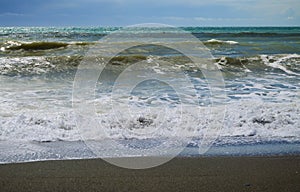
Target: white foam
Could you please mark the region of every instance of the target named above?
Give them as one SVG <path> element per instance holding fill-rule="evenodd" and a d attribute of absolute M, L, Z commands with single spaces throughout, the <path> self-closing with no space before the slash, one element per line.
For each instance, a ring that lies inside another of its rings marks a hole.
<path fill-rule="evenodd" d="M 250 137 L 254 140 L 254 138 L 258 138 L 266 141 L 273 138 L 289 139 L 294 140 L 300 140 L 300 118 L 299 120 L 300 112 L 300 106 L 299 102 L 289 103 L 268 103 L 261 101 L 251 99 L 253 100 L 246 100 L 242 102 L 238 102 L 230 104 L 229 105 L 226 118 L 226 124 L 225 129 L 222 130 L 221 137 L 223 136 L 232 137 L 232 141 L 234 136 Z"/>
<path fill-rule="evenodd" d="M 64 140 L 69 141 L 80 140 L 80 137 L 76 131 L 75 127 L 76 123 L 73 115 L 66 113 L 49 113 L 44 112 L 36 113 L 27 113 L 15 114 L 11 117 L 1 118 L 1 123 L 0 130 L 1 134 L 0 136 L 0 140 L 21 141 L 27 142 L 34 141 L 53 141 Z"/>
<path fill-rule="evenodd" d="M 107 139 L 130 144 L 135 138 L 151 144 L 151 141 L 159 141 L 164 142 L 166 137 L 178 141 L 178 145 L 182 145 L 181 140 L 186 140 L 191 142 L 195 146 L 200 146 L 205 133 L 215 134 L 220 135 L 214 144 L 220 146 L 253 144 L 258 142 L 263 143 L 267 143 L 270 141 L 280 142 L 284 141 L 289 142 L 299 142 L 300 138 L 300 106 L 299 102 L 289 103 L 268 103 L 254 99 L 241 101 L 227 104 L 227 110 L 223 129 L 219 132 L 208 127 L 213 122 L 210 118 L 211 113 L 218 111 L 218 106 L 213 108 L 205 107 L 201 107 L 200 114 L 192 110 L 181 111 L 188 118 L 180 119 L 181 114 L 180 110 L 170 108 L 166 113 L 153 110 L 143 116 L 148 119 L 154 122 L 145 126 L 137 121 L 138 115 L 131 118 L 114 113 L 108 113 L 102 108 L 98 113 L 98 118 L 93 119 L 102 126 L 93 128 L 86 126 L 86 133 L 82 136 L 82 130 L 78 130 L 77 124 L 81 117 L 74 114 L 71 107 L 64 106 L 64 107 L 45 108 L 45 103 L 40 103 L 39 110 L 33 109 L 28 110 L 21 106 L 19 113 L 13 110 L 9 115 L 0 114 L 0 141 L 2 149 L 0 151 L 0 163 L 32 161 L 48 159 L 89 158 L 92 154 L 82 141 L 94 141 L 103 143 L 103 147 L 101 157 L 119 157 L 123 155 L 110 145 L 105 145 Z M 165 150 L 171 150 L 179 146 L 174 146 L 174 142 L 169 146 L 165 144 Z M 100 101 L 108 104 L 110 102 L 109 97 L 105 97 Z M 139 98 L 134 98 L 137 102 Z M 106 134 L 102 134 L 104 129 Z"/>
<path fill-rule="evenodd" d="M 261 58 L 265 65 L 275 68 L 277 68 L 287 73 L 287 74 L 298 75 L 296 76 L 300 75 L 300 74 L 294 72 L 287 69 L 282 63 L 285 63 L 288 59 L 295 58 L 300 58 L 300 55 L 296 54 L 291 54 L 287 55 L 282 55 L 284 56 L 277 55 L 273 56 L 267 55 L 261 55 Z M 271 60 L 274 60 L 274 62 L 269 61 Z"/>
<path fill-rule="evenodd" d="M 227 41 L 215 39 L 209 39 L 211 40 L 207 40 L 206 42 L 213 43 L 228 44 L 234 45 L 239 44 L 237 41 L 233 41 L 227 40 Z"/>
<path fill-rule="evenodd" d="M 49 62 L 47 61 L 45 57 L 41 57 L 34 56 L 30 57 L 1 57 L 0 60 L 0 74 L 18 73 L 33 74 L 40 74 L 45 73 L 52 70 L 55 66 Z"/>
<path fill-rule="evenodd" d="M 255 138 L 259 138 L 266 141 L 271 138 L 300 139 L 300 118 L 300 108 L 299 103 L 266 103 L 262 101 L 254 100 L 246 100 L 241 102 L 236 102 L 228 104 L 224 128 L 220 134 L 220 138 L 224 137 L 231 138 L 225 142 L 232 143 L 236 142 L 236 136 Z M 65 112 L 43 112 L 37 113 L 31 112 L 15 114 L 11 116 L 1 117 L 0 126 L 1 133 L 0 140 L 44 141 L 49 141 L 64 140 L 69 141 L 80 140 L 81 138 L 76 128 L 76 115 L 66 109 Z M 168 110 L 166 114 L 155 111 L 151 114 L 144 117 L 151 119 L 154 123 L 144 129 L 156 130 L 155 137 L 165 137 L 178 134 L 183 137 L 195 136 L 195 131 L 201 136 L 207 128 L 210 121 L 208 112 L 212 110 L 208 108 L 203 108 L 201 113 L 193 111 L 182 111 L 191 118 L 187 119 L 180 119 L 181 111 L 175 110 Z M 121 115 L 117 121 L 116 114 L 107 114 L 98 116 L 102 126 L 107 132 L 108 138 L 115 139 L 130 138 L 131 134 L 128 130 L 133 129 L 138 130 L 140 125 L 136 118 L 128 119 L 122 119 Z M 104 137 L 95 133 L 91 133 L 91 137 L 86 139 L 100 139 Z M 140 135 L 144 139 L 154 134 L 149 135 Z M 164 126 L 159 126 L 158 130 L 156 126 L 160 124 Z M 173 130 L 180 131 L 174 134 Z M 164 125 L 164 121 L 169 123 Z"/>

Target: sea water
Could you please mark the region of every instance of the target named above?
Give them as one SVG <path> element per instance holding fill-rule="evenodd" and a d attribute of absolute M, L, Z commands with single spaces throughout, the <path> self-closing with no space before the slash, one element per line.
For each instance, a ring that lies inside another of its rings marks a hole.
<path fill-rule="evenodd" d="M 196 69 L 180 54 L 171 50 L 147 45 L 119 55 L 112 60 L 95 87 L 94 106 L 98 119 L 106 134 L 92 133 L 83 138 L 78 128 L 78 117 L 72 104 L 73 84 L 78 67 L 86 57 L 89 49 L 108 35 L 123 28 L 117 27 L 92 27 L 88 28 L 70 27 L 65 28 L 45 27 L 0 27 L 0 159 L 1 163 L 56 159 L 89 158 L 96 157 L 92 150 L 85 144 L 85 140 L 102 142 L 101 157 L 121 157 L 127 155 L 104 143 L 107 139 L 138 148 L 150 148 L 164 142 L 166 138 L 180 140 L 174 130 L 180 129 L 180 137 L 189 139 L 186 148 L 180 155 L 187 156 L 197 156 L 203 133 L 210 121 L 207 115 L 200 115 L 190 110 L 182 111 L 180 107 L 181 100 L 174 89 L 163 82 L 155 81 L 147 81 L 140 84 L 132 90 L 130 97 L 125 97 L 121 92 L 114 98 L 116 103 L 127 103 L 130 110 L 140 112 L 132 116 L 117 113 L 109 107 L 112 101 L 110 88 L 113 84 L 114 76 L 127 68 L 129 63 L 145 61 L 149 64 L 141 67 L 158 74 L 175 74 L 179 69 L 189 76 L 196 92 L 195 96 L 187 94 L 185 98 L 187 102 L 197 100 L 199 107 L 204 110 L 211 106 L 210 90 L 204 75 Z M 189 46 L 206 46 L 212 55 L 211 63 L 220 70 L 224 79 L 226 97 L 219 105 L 226 106 L 222 127 L 208 152 L 201 155 L 237 155 L 280 154 L 299 153 L 300 129 L 300 27 L 186 27 L 180 29 L 180 33 L 190 33 L 201 42 Z M 171 28 L 146 28 L 131 31 L 132 35 L 144 33 L 178 35 L 178 30 Z M 150 63 L 158 59 L 167 61 L 173 65 L 156 64 Z M 182 147 L 182 142 L 174 143 L 165 150 Z M 134 81 L 133 77 L 125 80 L 124 84 Z M 173 78 L 174 83 L 180 85 L 180 79 Z M 180 119 L 183 112 L 189 119 Z M 190 43 L 175 41 L 180 45 Z M 143 131 L 150 134 L 134 134 Z M 96 55 L 100 59 L 107 55 Z M 121 45 L 129 42 L 116 42 Z"/>

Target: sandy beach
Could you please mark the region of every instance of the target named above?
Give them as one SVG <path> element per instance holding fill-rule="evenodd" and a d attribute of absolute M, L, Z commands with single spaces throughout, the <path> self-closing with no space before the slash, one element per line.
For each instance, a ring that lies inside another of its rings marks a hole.
<path fill-rule="evenodd" d="M 212 157 L 190 158 L 176 158 L 169 162 L 161 166 L 144 170 L 132 170 L 116 167 L 100 159 L 33 162 L 27 163 L 0 165 L 0 191 L 63 191 L 99 191 L 103 192 L 108 191 L 203 191 L 264 191 L 286 191 L 288 192 L 299 191 L 300 187 L 300 156 L 279 156 L 269 157 L 265 156 L 263 157 Z"/>

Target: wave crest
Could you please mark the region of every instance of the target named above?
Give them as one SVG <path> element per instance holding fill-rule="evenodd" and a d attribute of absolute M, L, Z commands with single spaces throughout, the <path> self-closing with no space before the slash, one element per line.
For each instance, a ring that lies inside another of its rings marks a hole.
<path fill-rule="evenodd" d="M 231 45 L 236 45 L 240 43 L 236 41 L 234 41 L 226 40 L 228 41 L 215 39 L 211 39 L 204 42 L 205 45 L 222 45 L 226 44 Z"/>
<path fill-rule="evenodd" d="M 11 41 L 7 41 L 1 46 L 0 50 L 3 51 L 26 50 L 24 51 L 42 50 L 55 49 L 64 48 L 70 45 L 77 45 L 82 46 L 91 44 L 92 43 L 84 42 L 75 42 L 71 43 L 61 42 L 27 42 Z"/>
<path fill-rule="evenodd" d="M 242 74 L 251 72 L 260 73 L 266 71 L 274 71 L 277 73 L 285 73 L 289 75 L 300 75 L 300 55 L 296 54 L 287 54 L 283 55 L 262 55 L 247 57 L 223 57 L 217 58 L 212 61 L 225 75 L 229 74 L 235 76 Z M 41 56 L 19 57 L 6 57 L 0 58 L 0 74 L 12 76 L 17 75 L 31 75 L 55 72 L 62 72 L 70 70 L 76 70 L 83 58 L 83 56 L 77 55 L 71 56 Z M 127 66 L 128 64 L 137 62 L 142 60 L 146 60 L 153 56 L 141 55 L 120 55 L 111 59 L 108 67 L 112 70 L 119 70 Z M 189 64 L 190 61 L 183 56 L 171 56 L 165 57 L 155 56 L 160 60 L 166 61 L 173 66 L 163 66 L 171 69 L 179 68 L 184 71 L 191 71 L 195 70 Z M 89 58 L 93 60 L 100 58 L 106 58 L 102 56 L 96 56 L 96 58 Z"/>

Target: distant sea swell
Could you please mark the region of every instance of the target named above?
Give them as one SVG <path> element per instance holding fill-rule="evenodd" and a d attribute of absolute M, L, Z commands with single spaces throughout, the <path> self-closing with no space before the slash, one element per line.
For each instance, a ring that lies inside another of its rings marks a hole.
<path fill-rule="evenodd" d="M 16 74 L 31 74 L 47 72 L 51 72 L 50 68 L 56 71 L 60 71 L 72 67 L 76 67 L 90 46 L 98 43 L 97 41 L 106 35 L 119 29 L 117 26 L 110 28 L 0 28 L 0 74 L 7 74 L 11 75 Z M 187 27 L 182 29 L 195 35 L 206 46 L 210 49 L 219 67 L 226 71 L 226 69 L 235 68 L 239 71 L 249 69 L 248 72 L 252 69 L 265 68 L 275 68 L 279 69 L 283 72 L 296 75 L 299 71 L 300 35 L 300 28 L 296 27 L 260 27 L 252 28 L 242 27 L 232 28 L 228 27 L 222 28 L 211 28 Z M 136 31 L 132 29 L 132 33 L 177 33 L 177 31 L 172 29 L 149 28 Z M 129 60 L 139 57 L 144 60 L 149 54 L 143 55 L 131 55 L 120 58 L 120 63 L 125 62 L 125 57 Z M 175 55 L 167 55 L 172 60 L 182 62 L 181 58 Z M 153 53 L 164 57 L 162 53 Z M 32 67 L 34 62 L 39 63 Z M 179 44 L 189 42 L 176 42 Z M 287 65 L 285 61 L 291 61 Z M 200 44 L 190 46 L 201 46 Z"/>
<path fill-rule="evenodd" d="M 0 50 L 3 52 L 8 51 L 21 50 L 26 51 L 43 50 L 65 48 L 68 46 L 76 45 L 80 46 L 89 45 L 95 44 L 92 42 L 42 42 L 44 41 L 38 42 L 29 42 L 11 41 L 7 41 L 0 44 Z M 204 45 L 231 45 L 238 44 L 238 42 L 234 41 L 224 41 L 216 39 L 209 39 L 211 40 L 203 41 Z"/>

